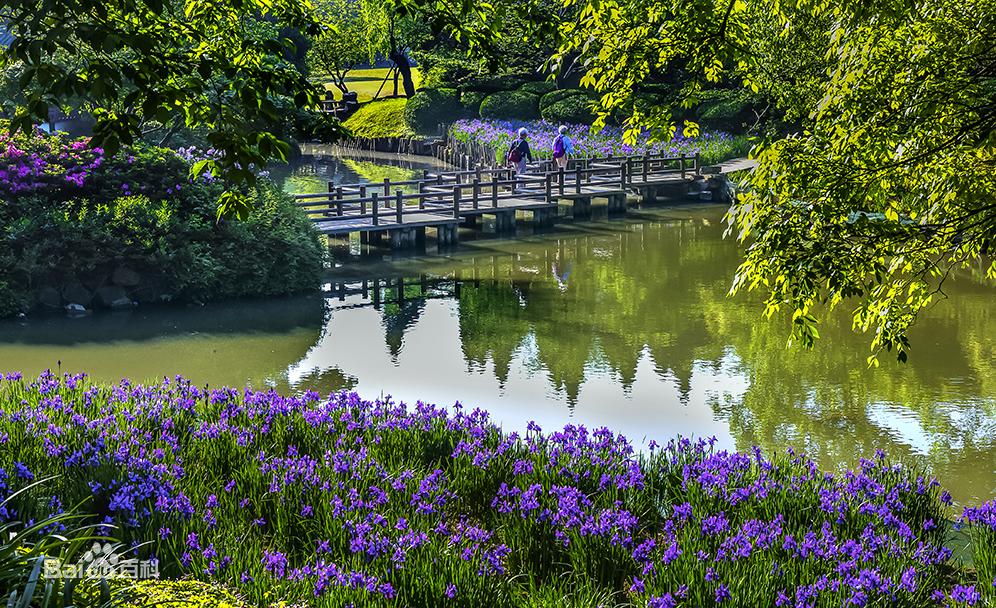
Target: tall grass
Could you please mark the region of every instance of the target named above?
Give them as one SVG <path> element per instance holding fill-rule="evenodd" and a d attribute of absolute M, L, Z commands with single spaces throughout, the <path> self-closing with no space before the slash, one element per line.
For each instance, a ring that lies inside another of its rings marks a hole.
<path fill-rule="evenodd" d="M 82 375 L 57 377 L 48 372 L 32 382 L 10 373 L 0 383 L 0 492 L 5 495 L 41 475 L 59 474 L 50 493 L 65 504 L 93 495 L 88 510 L 93 523 L 117 526 L 122 541 L 149 541 L 164 573 L 235 586 L 253 603 L 297 602 L 320 606 L 653 606 L 932 606 L 959 602 L 970 580 L 953 566 L 943 542 L 947 533 L 947 497 L 921 471 L 892 463 L 881 453 L 845 475 L 826 475 L 808 457 L 790 452 L 768 459 L 759 452 L 731 453 L 714 450 L 710 442 L 681 439 L 638 455 L 622 435 L 576 426 L 549 433 L 532 424 L 524 435 L 502 432 L 483 411 L 363 400 L 355 393 L 285 397 L 272 392 L 201 389 L 178 377 L 153 385 L 94 386 Z M 15 498 L 2 518 L 45 516 L 48 502 Z"/>

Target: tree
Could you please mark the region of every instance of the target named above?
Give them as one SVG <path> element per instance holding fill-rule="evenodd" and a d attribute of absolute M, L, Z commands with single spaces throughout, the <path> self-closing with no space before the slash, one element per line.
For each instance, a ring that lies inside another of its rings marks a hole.
<path fill-rule="evenodd" d="M 27 131 L 37 122 L 46 120 L 50 105 L 69 106 L 91 112 L 96 121 L 92 143 L 111 153 L 139 136 L 146 121 L 168 123 L 179 115 L 182 125 L 207 131 L 207 140 L 224 155 L 194 165 L 194 174 L 210 172 L 231 184 L 219 202 L 219 212 L 246 215 L 249 206 L 241 188 L 255 183 L 254 167 L 261 167 L 272 159 L 286 159 L 290 145 L 275 135 L 271 126 L 279 122 L 281 101 L 289 98 L 296 107 L 316 108 L 321 96 L 294 64 L 298 51 L 287 30 L 318 34 L 309 4 L 290 0 L 188 0 L 184 3 L 159 0 L 8 0 L 4 6 L 4 17 L 14 40 L 10 47 L 0 51 L 0 68 L 20 70 L 19 87 L 23 92 L 14 114 L 13 127 Z"/>
<path fill-rule="evenodd" d="M 347 73 L 367 58 L 368 51 L 364 43 L 367 28 L 356 0 L 321 0 L 316 7 L 316 18 L 321 22 L 322 32 L 314 37 L 308 55 L 309 65 L 313 74 L 319 74 L 330 78 L 333 84 L 343 93 L 349 92 L 345 80 Z"/>
<path fill-rule="evenodd" d="M 416 94 L 409 51 L 413 47 L 417 46 L 427 33 L 426 21 L 425 17 L 431 14 L 433 8 L 428 4 L 421 12 L 415 13 L 407 12 L 392 0 L 358 0 L 367 32 L 366 39 L 370 62 L 374 61 L 378 55 L 385 56 L 393 62 L 401 79 L 405 96 L 410 97 Z"/>
<path fill-rule="evenodd" d="M 601 119 L 615 113 L 629 116 L 626 123 L 629 138 L 648 128 L 665 138 L 677 127 L 671 108 L 639 105 L 636 90 L 649 75 L 679 67 L 685 72 L 681 108 L 686 112 L 695 105 L 704 86 L 726 80 L 770 96 L 799 130 L 787 136 L 761 141 L 754 152 L 759 164 L 728 214 L 729 230 L 746 245 L 745 259 L 734 279 L 732 292 L 760 289 L 767 293 L 766 314 L 791 310 L 792 339 L 810 347 L 818 339 L 817 316 L 834 306 L 852 306 L 854 328 L 872 333 L 870 364 L 882 350 L 895 350 L 900 360 L 908 358 L 908 331 L 922 310 L 944 296 L 944 281 L 985 261 L 986 279 L 996 281 L 996 80 L 996 5 L 985 0 L 866 1 L 785 3 L 768 0 L 566 0 L 579 11 L 577 20 L 562 23 L 561 49 L 550 65 L 556 70 L 571 56 L 589 67 L 582 83 L 600 92 Z M 697 124 L 685 122 L 686 131 L 694 132 Z"/>

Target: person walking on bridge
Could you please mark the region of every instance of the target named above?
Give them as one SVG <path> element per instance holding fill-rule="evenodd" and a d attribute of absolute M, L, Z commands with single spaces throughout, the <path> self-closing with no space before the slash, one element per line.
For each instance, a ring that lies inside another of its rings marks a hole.
<path fill-rule="evenodd" d="M 528 133 L 526 128 L 523 127 L 518 130 L 518 137 L 514 140 L 509 149 L 506 156 L 506 162 L 514 171 L 517 177 L 525 173 L 527 160 L 531 163 L 533 159 L 527 139 Z M 518 191 L 525 183 L 517 179 L 513 192 Z"/>
<path fill-rule="evenodd" d="M 553 157 L 558 167 L 562 169 L 567 170 L 569 155 L 574 152 L 574 147 L 573 142 L 567 134 L 568 129 L 566 125 L 561 125 L 558 129 L 558 134 L 554 139 L 552 143 Z"/>

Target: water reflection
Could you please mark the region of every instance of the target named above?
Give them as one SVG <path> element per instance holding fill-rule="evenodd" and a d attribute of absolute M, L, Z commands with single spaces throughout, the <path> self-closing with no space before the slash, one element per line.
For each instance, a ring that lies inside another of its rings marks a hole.
<path fill-rule="evenodd" d="M 971 502 L 996 496 L 996 330 L 991 290 L 962 277 L 951 286 L 952 299 L 927 312 L 913 337 L 914 351 L 907 366 L 884 357 L 879 370 L 866 367 L 867 339 L 852 334 L 845 314 L 820 327 L 825 340 L 814 352 L 786 349 L 784 324 L 762 320 L 757 302 L 726 297 L 730 277 L 739 260 L 736 245 L 722 239 L 721 208 L 683 208 L 617 221 L 580 224 L 514 240 L 484 239 L 463 245 L 457 255 L 407 258 L 336 245 L 337 269 L 330 274 L 325 301 L 290 301 L 177 312 L 150 312 L 126 322 L 99 319 L 39 330 L 36 323 L 15 331 L 0 326 L 0 366 L 38 371 L 60 355 L 64 364 L 108 378 L 182 372 L 213 384 L 250 382 L 304 390 L 354 387 L 370 397 L 386 392 L 399 399 L 486 407 L 508 429 L 521 429 L 529 419 L 551 427 L 570 422 L 612 426 L 636 440 L 665 440 L 677 434 L 717 436 L 724 447 L 744 449 L 756 443 L 771 451 L 792 445 L 810 452 L 831 469 L 883 448 L 895 456 L 924 459 L 960 500 Z"/>
<path fill-rule="evenodd" d="M 271 177 L 284 191 L 297 194 L 310 194 L 327 192 L 330 184 L 383 183 L 386 178 L 394 182 L 411 180 L 422 176 L 424 170 L 438 169 L 441 165 L 433 158 L 371 152 L 349 152 L 333 146 L 311 144 L 304 147 L 301 156 L 292 160 L 286 165 L 273 166 L 270 171 Z"/>

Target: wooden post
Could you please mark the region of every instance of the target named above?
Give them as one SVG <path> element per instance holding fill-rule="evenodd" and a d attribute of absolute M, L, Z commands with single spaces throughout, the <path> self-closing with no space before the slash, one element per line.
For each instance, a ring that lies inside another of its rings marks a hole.
<path fill-rule="evenodd" d="M 620 165 L 620 188 L 625 191 L 627 184 L 627 163 L 625 162 Z"/>
<path fill-rule="evenodd" d="M 343 215 L 343 202 L 342 200 L 343 196 L 342 192 L 342 188 L 337 186 L 335 195 L 336 199 L 336 203 L 337 213 L 338 217 Z"/>
<path fill-rule="evenodd" d="M 491 191 L 492 207 L 497 209 L 498 205 L 499 177 L 497 173 L 492 173 L 492 184 Z"/>
<path fill-rule="evenodd" d="M 418 184 L 418 192 L 419 196 L 418 203 L 419 209 L 421 210 L 425 208 L 425 195 L 424 190 L 425 186 L 425 182 L 421 181 Z"/>
<path fill-rule="evenodd" d="M 701 164 L 700 155 L 697 151 L 694 157 L 694 162 L 695 174 L 697 175 L 700 173 L 701 169 Z"/>
<path fill-rule="evenodd" d="M 644 185 L 647 182 L 649 166 L 649 158 L 650 158 L 649 154 L 645 154 L 643 160 L 643 168 L 642 173 Z"/>
<path fill-rule="evenodd" d="M 473 179 L 473 194 L 472 192 L 473 200 L 473 207 L 475 210 L 479 208 L 480 186 L 480 180 L 478 176 Z"/>
<path fill-rule="evenodd" d="M 685 179 L 686 175 L 685 156 L 683 153 L 679 160 L 679 166 L 682 180 Z"/>
<path fill-rule="evenodd" d="M 371 194 L 372 204 L 372 222 L 375 227 L 379 225 L 378 209 L 379 205 L 378 199 L 378 195 L 375 191 Z"/>
<path fill-rule="evenodd" d="M 453 193 L 453 217 L 459 219 L 460 215 L 461 190 L 459 185 L 454 188 Z"/>
<path fill-rule="evenodd" d="M 366 201 L 364 200 L 366 197 L 366 186 L 361 185 L 359 188 L 360 196 L 360 207 L 361 215 L 366 215 Z"/>
<path fill-rule="evenodd" d="M 560 196 L 564 194 L 564 190 L 565 176 L 563 167 L 559 167 L 557 174 L 559 192 Z"/>
<path fill-rule="evenodd" d="M 547 203 L 553 202 L 552 185 L 553 180 L 553 176 L 552 172 L 545 175 L 545 198 Z"/>
<path fill-rule="evenodd" d="M 388 178 L 384 178 L 384 195 L 385 199 L 390 196 L 391 192 L 390 191 L 390 179 Z"/>
<path fill-rule="evenodd" d="M 395 192 L 396 221 L 400 226 L 403 222 L 403 195 L 400 189 Z"/>

